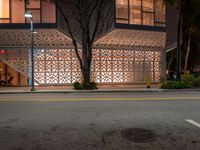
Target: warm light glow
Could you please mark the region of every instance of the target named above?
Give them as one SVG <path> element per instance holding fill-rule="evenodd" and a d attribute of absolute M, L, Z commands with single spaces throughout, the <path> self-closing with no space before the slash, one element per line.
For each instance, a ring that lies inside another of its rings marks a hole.
<path fill-rule="evenodd" d="M 4 6 L 2 4 L 2 0 L 0 0 L 0 7 Z M 0 18 L 2 15 L 2 7 L 0 10 Z"/>
<path fill-rule="evenodd" d="M 117 23 L 130 24 L 144 25 L 151 26 L 160 26 L 165 27 L 165 10 L 166 12 L 165 6 L 162 1 L 146 0 L 116 0 L 116 21 Z"/>
<path fill-rule="evenodd" d="M 24 0 L 0 0 L 0 23 L 25 23 L 25 21 L 24 14 L 27 12 L 32 12 L 32 17 L 33 18 L 35 23 L 56 23 L 56 11 L 55 6 L 48 1 L 40 0 L 29 0 L 28 4 L 27 2 L 26 4 Z M 26 18 L 30 18 L 31 18 L 31 16 L 29 14 Z M 28 19 L 26 21 L 28 23 L 30 23 L 30 20 Z"/>
<path fill-rule="evenodd" d="M 120 2 L 121 5 L 124 5 L 126 3 L 122 0 Z"/>
<path fill-rule="evenodd" d="M 0 0 L 0 18 L 9 18 L 9 0 Z"/>
<path fill-rule="evenodd" d="M 92 72 L 91 71 L 92 77 L 92 81 L 99 83 L 123 83 L 144 82 L 148 77 L 154 82 L 158 82 L 160 75 L 160 52 L 148 51 L 119 50 L 94 49 L 93 51 Z M 72 83 L 76 81 L 80 81 L 81 77 L 81 74 L 78 61 L 75 57 L 73 50 L 67 49 L 63 50 L 63 49 L 42 49 L 36 50 L 35 57 L 36 58 L 35 65 L 35 78 L 40 85 L 45 84 L 63 84 Z"/>
<path fill-rule="evenodd" d="M 92 81 L 99 83 L 144 83 L 147 79 L 151 79 L 152 82 L 159 82 L 160 78 L 161 70 L 160 62 L 161 64 L 161 52 L 157 51 L 153 51 L 127 50 L 123 49 L 119 50 L 93 49 L 93 59 L 91 69 Z M 77 81 L 81 81 L 81 72 L 79 64 L 74 52 L 73 49 L 35 49 L 35 79 L 37 85 L 55 85 L 70 84 Z M 7 55 L 9 60 L 6 60 L 9 64 L 17 70 L 25 74 L 30 75 L 30 67 L 31 67 L 27 60 L 28 58 L 31 59 L 27 51 L 21 51 L 25 54 L 20 53 L 20 58 L 18 52 L 14 50 L 9 50 L 3 53 Z M 4 60 L 5 56 L 0 54 L 0 60 Z M 20 60 L 16 59 L 14 58 L 19 58 Z M 27 70 L 29 72 L 24 72 Z"/>
<path fill-rule="evenodd" d="M 11 3 L 11 22 L 14 23 L 25 23 L 24 15 L 25 13 L 25 5 L 23 0 L 19 1 L 21 0 L 12 0 Z"/>
<path fill-rule="evenodd" d="M 0 54 L 4 54 L 4 50 L 0 50 Z"/>

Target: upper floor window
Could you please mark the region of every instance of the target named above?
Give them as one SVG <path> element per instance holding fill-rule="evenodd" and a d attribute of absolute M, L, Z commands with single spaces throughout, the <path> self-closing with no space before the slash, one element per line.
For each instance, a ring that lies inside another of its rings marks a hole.
<path fill-rule="evenodd" d="M 116 21 L 117 23 L 134 24 L 140 25 L 157 26 L 165 27 L 165 6 L 163 2 L 158 0 L 116 0 Z"/>
<path fill-rule="evenodd" d="M 129 16 L 128 13 L 129 15 L 128 8 L 128 4 L 129 6 L 128 1 L 129 0 L 116 0 L 116 15 L 117 17 L 120 21 L 120 23 L 128 23 Z"/>
<path fill-rule="evenodd" d="M 1 20 L 0 18 L 0 23 L 9 23 L 10 14 L 9 10 L 10 6 L 9 4 L 9 0 L 0 0 L 0 16 Z"/>
<path fill-rule="evenodd" d="M 55 6 L 49 2 L 48 1 L 38 0 L 30 0 L 26 2 L 23 1 L 25 0 L 0 0 L 0 23 L 24 23 L 29 22 L 28 18 L 27 21 L 24 16 L 25 12 L 32 12 L 33 16 L 34 23 L 56 23 L 56 13 Z"/>

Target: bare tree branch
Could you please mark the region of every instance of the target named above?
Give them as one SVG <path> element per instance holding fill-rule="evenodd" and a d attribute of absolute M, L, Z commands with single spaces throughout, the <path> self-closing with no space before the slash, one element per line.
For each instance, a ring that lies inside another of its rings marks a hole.
<path fill-rule="evenodd" d="M 63 30 L 67 30 L 68 33 L 71 39 L 74 46 L 76 55 L 79 61 L 84 81 L 84 82 L 88 83 L 90 80 L 91 65 L 92 59 L 92 48 L 94 41 L 99 33 L 99 31 L 106 31 L 107 27 L 111 27 L 111 23 L 113 23 L 112 18 L 114 12 L 110 11 L 108 5 L 112 3 L 109 2 L 113 2 L 113 7 L 114 5 L 114 1 L 112 0 L 50 0 L 56 7 L 63 19 L 63 24 L 65 24 L 67 29 L 63 26 Z M 82 47 L 82 56 L 78 53 L 78 40 Z"/>
<path fill-rule="evenodd" d="M 62 0 L 59 1 L 59 2 L 55 0 L 50 0 L 56 7 L 58 9 L 62 16 L 65 21 L 66 24 L 68 29 L 69 34 L 72 39 L 72 42 L 74 46 L 76 55 L 79 61 L 81 67 L 82 65 L 82 60 L 78 52 L 78 48 L 77 43 L 73 35 L 71 27 L 69 23 L 68 17 L 67 17 L 63 11 L 61 6 L 65 5 L 65 2 L 64 4 Z M 60 6 L 59 4 L 60 1 Z M 67 0 L 65 1 L 66 2 Z"/>

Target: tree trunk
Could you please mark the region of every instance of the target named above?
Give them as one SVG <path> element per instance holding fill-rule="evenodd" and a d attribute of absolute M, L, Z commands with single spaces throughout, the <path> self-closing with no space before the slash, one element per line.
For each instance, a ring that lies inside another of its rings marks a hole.
<path fill-rule="evenodd" d="M 192 38 L 190 34 L 189 37 L 187 45 L 187 50 L 185 58 L 185 61 L 184 72 L 186 72 L 188 67 L 188 63 L 190 51 L 191 38 Z"/>
<path fill-rule="evenodd" d="M 168 77 L 166 78 L 171 79 L 172 79 L 169 73 L 170 73 L 172 64 L 175 58 L 174 56 L 174 52 L 172 50 L 172 53 L 171 58 L 169 55 L 170 59 L 169 62 L 167 66 L 168 73 Z M 174 72 L 174 67 L 173 70 Z"/>
<path fill-rule="evenodd" d="M 91 61 L 89 60 L 86 59 L 88 58 L 83 58 L 82 74 L 83 78 L 83 82 L 87 84 L 90 82 L 90 78 L 91 68 Z"/>
<path fill-rule="evenodd" d="M 183 8 L 182 4 L 182 0 L 179 1 L 180 5 L 179 12 L 178 25 L 177 40 L 177 63 L 176 70 L 177 74 L 176 78 L 179 82 L 181 79 L 181 67 L 182 69 L 181 60 L 181 51 L 182 35 L 182 11 L 183 13 L 182 8 L 183 10 L 182 6 Z"/>
<path fill-rule="evenodd" d="M 86 87 L 85 86 L 86 90 L 88 88 L 90 88 L 86 86 L 90 83 L 91 76 L 90 78 L 91 74 L 91 69 L 92 53 L 92 48 L 89 37 L 89 31 L 87 35 L 86 33 L 83 37 L 82 42 L 82 67 L 81 71 L 82 69 L 83 82 L 85 83 Z"/>

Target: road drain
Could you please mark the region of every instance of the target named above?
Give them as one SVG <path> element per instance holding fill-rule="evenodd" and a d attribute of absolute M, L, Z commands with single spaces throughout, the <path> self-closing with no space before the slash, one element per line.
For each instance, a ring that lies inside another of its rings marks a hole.
<path fill-rule="evenodd" d="M 131 128 L 123 130 L 121 132 L 122 137 L 132 142 L 141 143 L 151 142 L 156 141 L 156 134 L 153 132 L 152 131 L 140 128 Z"/>

